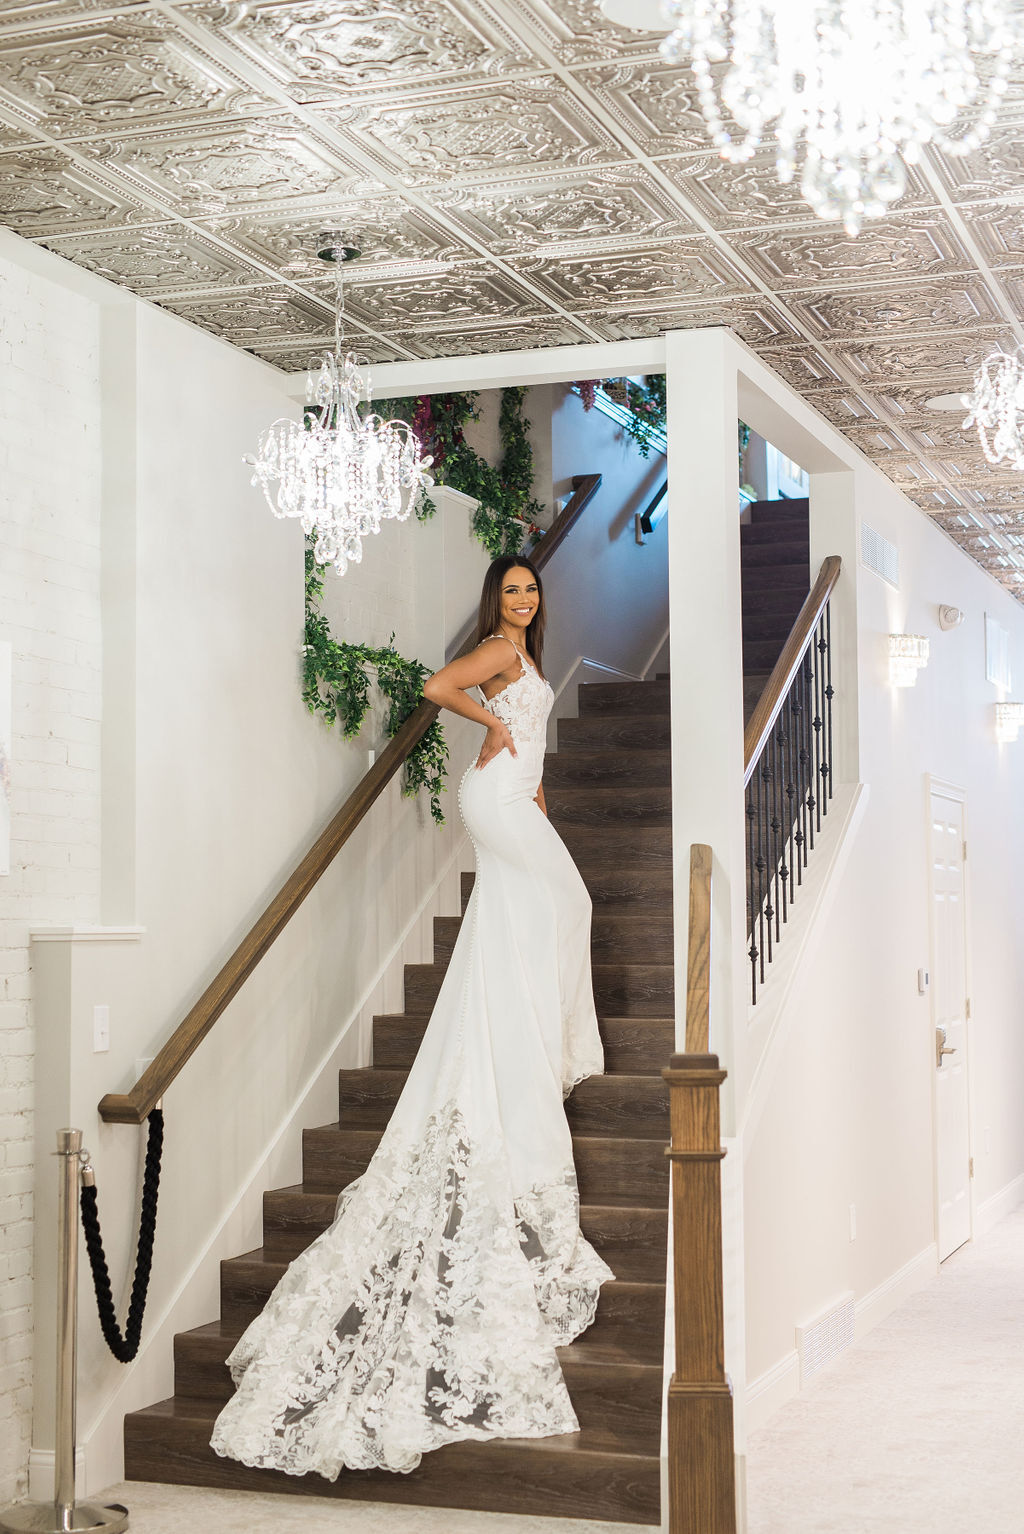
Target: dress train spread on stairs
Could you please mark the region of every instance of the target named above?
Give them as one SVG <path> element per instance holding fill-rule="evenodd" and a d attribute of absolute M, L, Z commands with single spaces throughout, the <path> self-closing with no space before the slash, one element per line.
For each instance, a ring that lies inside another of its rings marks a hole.
<path fill-rule="evenodd" d="M 468 909 L 420 1049 L 378 1149 L 365 1173 L 342 1192 L 334 1222 L 291 1266 L 228 1358 L 237 1391 L 218 1417 L 211 1442 L 217 1453 L 253 1466 L 335 1478 L 343 1467 L 412 1471 L 424 1452 L 456 1440 L 575 1433 L 578 1425 L 554 1350 L 576 1338 L 594 1319 L 600 1286 L 614 1274 L 580 1233 L 577 1183 L 563 1098 L 577 1082 L 604 1069 L 590 978 L 590 897 L 564 844 L 534 800 L 541 777 L 552 690 L 521 654 L 519 678 L 484 705 L 510 728 L 518 755 L 503 751 L 482 769 L 470 767 L 460 785 L 459 806 L 476 850 L 477 876 Z"/>

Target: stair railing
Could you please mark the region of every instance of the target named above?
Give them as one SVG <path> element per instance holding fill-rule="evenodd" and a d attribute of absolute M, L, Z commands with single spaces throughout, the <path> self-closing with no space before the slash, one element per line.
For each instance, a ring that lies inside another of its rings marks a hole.
<path fill-rule="evenodd" d="M 303 902 L 439 713 L 437 705 L 424 700 L 406 720 L 285 881 L 262 914 L 128 1093 L 105 1094 L 98 1106 L 99 1116 L 106 1122 L 142 1124 Z M 572 531 L 572 527 L 601 484 L 599 473 L 573 477 L 574 493 L 530 557 L 542 569 Z M 469 651 L 470 640 L 459 653 Z"/>
<path fill-rule="evenodd" d="M 720 1087 L 726 1076 L 716 1055 L 709 1053 L 712 853 L 707 845 L 693 844 L 690 855 L 688 966 L 686 992 L 686 1053 L 675 1054 L 662 1074 L 669 1086 L 673 1285 L 674 1291 L 674 1364 L 667 1400 L 669 1534 L 736 1534 L 733 1398 L 724 1367 L 724 1307 L 721 1186 Z"/>
<path fill-rule="evenodd" d="M 744 732 L 747 901 L 751 994 L 754 1003 L 806 868 L 809 855 L 833 794 L 833 688 L 830 598 L 842 568 L 839 556 L 829 556 L 824 562 Z"/>

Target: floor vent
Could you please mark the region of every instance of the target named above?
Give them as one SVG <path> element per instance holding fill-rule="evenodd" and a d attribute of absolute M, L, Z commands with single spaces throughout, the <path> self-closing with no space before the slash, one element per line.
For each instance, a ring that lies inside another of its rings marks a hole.
<path fill-rule="evenodd" d="M 872 570 L 895 587 L 899 588 L 899 549 L 866 523 L 861 523 L 861 561 L 864 566 Z"/>
<path fill-rule="evenodd" d="M 837 1356 L 851 1345 L 854 1339 L 854 1296 L 851 1290 L 820 1316 L 806 1326 L 796 1327 L 796 1343 L 799 1362 L 801 1387 L 812 1377 L 823 1369 Z"/>

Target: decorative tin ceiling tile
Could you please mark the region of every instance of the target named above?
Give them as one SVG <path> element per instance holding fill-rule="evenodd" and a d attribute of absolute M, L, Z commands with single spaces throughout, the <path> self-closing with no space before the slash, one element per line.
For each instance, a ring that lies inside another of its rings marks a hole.
<path fill-rule="evenodd" d="M 688 298 L 726 298 L 746 292 L 746 284 L 724 257 L 706 243 L 680 241 L 659 246 L 598 256 L 569 255 L 557 260 L 539 258 L 518 263 L 519 270 L 551 295 L 556 302 L 579 310 L 597 305 L 641 307 L 649 310 L 664 305 L 673 310 Z"/>
<path fill-rule="evenodd" d="M 842 381 L 841 375 L 824 354 L 808 344 L 795 345 L 787 344 L 759 347 L 759 353 L 765 362 L 796 388 L 802 391 L 834 385 Z"/>
<path fill-rule="evenodd" d="M 187 227 L 170 224 L 133 231 L 107 232 L 97 235 L 73 235 L 48 238 L 40 243 L 56 253 L 74 260 L 101 276 L 149 297 L 204 288 L 232 288 L 267 281 L 263 273 L 199 236 Z"/>
<path fill-rule="evenodd" d="M 300 341 L 303 336 L 315 336 L 322 339 L 329 334 L 333 343 L 332 319 L 328 311 L 311 300 L 303 300 L 289 290 L 268 286 L 234 294 L 159 299 L 161 306 L 244 348 L 253 348 L 275 339 Z"/>
<path fill-rule="evenodd" d="M 842 360 L 848 369 L 869 383 L 912 380 L 931 377 L 952 390 L 970 387 L 975 370 L 997 344 L 1008 342 L 1007 331 L 980 325 L 968 333 L 949 333 L 926 340 L 900 340 L 880 339 L 867 342 L 835 340 L 829 345 L 831 353 Z"/>
<path fill-rule="evenodd" d="M 354 93 L 402 93 L 434 87 L 446 80 L 467 84 L 516 71 L 536 72 L 538 67 L 521 42 L 503 28 L 486 5 L 465 0 L 265 0 L 254 3 L 184 6 L 182 12 L 231 42 L 280 82 L 300 87 L 298 98 L 305 102 L 345 100 Z"/>
<path fill-rule="evenodd" d="M 708 131 L 699 107 L 696 84 L 689 70 L 666 65 L 659 62 L 631 62 L 580 70 L 575 77 L 613 117 L 628 136 L 648 155 L 669 155 L 686 151 L 711 152 Z"/>
<path fill-rule="evenodd" d="M 52 148 L 32 148 L 0 155 L 0 218 L 6 226 L 27 237 L 43 237 L 75 230 L 96 229 L 155 221 L 156 215 L 144 210 L 139 201 L 117 191 L 84 173 L 70 157 Z"/>
<path fill-rule="evenodd" d="M 475 238 L 486 243 L 494 255 L 509 256 L 538 249 L 553 253 L 647 239 L 663 239 L 695 233 L 694 227 L 645 171 L 633 165 L 621 168 L 590 170 L 585 176 L 565 175 L 438 190 L 432 194 L 432 203 L 462 225 Z"/>
<path fill-rule="evenodd" d="M 801 390 L 809 403 L 827 420 L 844 431 L 855 424 L 867 426 L 883 420 L 878 404 L 868 392 L 860 392 L 844 385 L 840 387 L 805 387 Z M 763 359 L 772 366 L 770 353 L 766 351 Z"/>
<path fill-rule="evenodd" d="M 279 117 L 245 121 L 228 119 L 108 141 L 96 146 L 96 157 L 107 167 L 115 169 L 128 183 L 187 217 L 209 217 L 260 204 L 266 212 L 286 212 L 301 204 L 308 209 L 311 226 L 320 227 L 320 206 L 359 191 L 379 195 L 381 190 L 313 137 L 305 125 L 291 118 Z"/>
<path fill-rule="evenodd" d="M 856 239 L 847 235 L 840 227 L 819 224 L 803 230 L 739 235 L 734 243 L 769 285 L 784 288 L 849 285 L 858 283 L 875 285 L 938 273 L 944 276 L 971 272 L 973 264 L 952 228 L 937 215 L 916 214 L 866 224 Z"/>
<path fill-rule="evenodd" d="M 995 127 L 987 140 L 976 150 L 966 156 L 956 157 L 930 150 L 929 155 L 954 202 L 995 201 L 1004 202 L 1024 199 L 1024 125 L 1018 122 Z"/>
<path fill-rule="evenodd" d="M 601 60 L 618 60 L 632 55 L 657 56 L 657 48 L 667 29 L 652 31 L 626 29 L 606 19 L 595 0 L 506 0 L 505 9 L 517 18 L 522 18 L 536 26 L 559 61 L 571 65 Z"/>
<path fill-rule="evenodd" d="M 482 268 L 461 267 L 441 274 L 409 280 L 382 281 L 372 278 L 348 285 L 345 302 L 346 312 L 375 330 L 387 329 L 401 339 L 408 330 L 427 327 L 447 330 L 469 329 L 541 313 L 548 317 L 539 301 L 502 274 Z"/>
<path fill-rule="evenodd" d="M 697 207 L 716 230 L 740 230 L 775 225 L 820 227 L 820 223 L 800 193 L 798 179 L 786 185 L 779 182 L 773 149 L 762 150 L 749 161 L 736 164 L 723 160 L 712 148 L 699 156 L 680 156 L 658 159 L 659 169 L 669 176 L 682 194 Z M 933 206 L 935 199 L 915 172 L 910 171 L 906 193 L 893 207 L 894 212 Z"/>
<path fill-rule="evenodd" d="M 0 152 L 14 148 L 44 147 L 39 140 L 31 133 L 15 122 L 8 121 L 0 114 Z"/>
<path fill-rule="evenodd" d="M 412 185 L 424 185 L 475 172 L 493 176 L 503 168 L 554 165 L 580 167 L 622 160 L 625 154 L 586 108 L 573 99 L 555 77 L 547 76 L 501 82 L 489 88 L 463 92 L 438 92 L 405 100 L 399 97 L 372 104 L 361 103 L 345 110 L 323 108 L 322 118 L 343 130 L 364 148 L 371 147 Z"/>
<path fill-rule="evenodd" d="M 164 17 L 141 6 L 130 14 L 53 25 L 42 31 L 0 34 L 0 95 L 23 114 L 26 122 L 62 139 L 131 127 L 168 118 L 180 121 L 211 111 L 255 109 L 259 100 L 252 90 L 214 61 L 198 53 L 187 38 L 174 34 Z"/>
<path fill-rule="evenodd" d="M 318 370 L 324 355 L 332 351 L 334 338 L 331 331 L 299 341 L 288 341 L 255 345 L 250 349 L 260 358 L 286 373 Z M 400 349 L 374 337 L 360 335 L 351 339 L 351 348 L 361 361 L 372 365 L 400 360 L 411 351 L 418 353 L 418 348 L 406 344 Z M 387 416 L 387 403 L 383 400 L 380 405 L 381 413 Z"/>
<path fill-rule="evenodd" d="M 784 315 L 767 301 L 759 302 L 754 298 L 712 305 L 691 305 L 674 308 L 665 307 L 646 312 L 639 307 L 612 313 L 604 307 L 582 312 L 579 317 L 585 320 L 607 340 L 623 340 L 658 336 L 670 330 L 721 326 L 731 329 L 741 340 L 754 347 L 776 341 L 797 339 L 796 334 Z"/>
<path fill-rule="evenodd" d="M 204 226 L 236 248 L 297 280 L 324 281 L 325 265 L 317 258 L 321 232 L 349 228 L 357 238 L 362 255 L 360 261 L 346 269 L 346 286 L 361 281 L 365 271 L 387 270 L 387 276 L 397 276 L 411 266 L 475 258 L 475 252 L 454 242 L 445 229 L 394 198 L 327 204 L 313 217 L 308 213 L 272 218 L 257 209 L 230 217 L 204 219 Z"/>
<path fill-rule="evenodd" d="M 1024 200 L 1021 205 L 1008 207 L 989 204 L 964 207 L 960 211 L 973 236 L 978 242 L 984 257 L 994 269 L 1024 266 Z"/>
<path fill-rule="evenodd" d="M 426 357 L 526 350 L 554 346 L 578 344 L 588 338 L 568 321 L 553 317 L 545 317 L 526 324 L 461 330 L 410 332 L 407 338 L 410 344 Z"/>
<path fill-rule="evenodd" d="M 830 341 L 837 337 L 864 337 L 879 338 L 905 334 L 912 337 L 922 331 L 955 330 L 977 323 L 990 325 L 1001 322 L 1002 317 L 988 289 L 978 280 L 958 280 L 954 278 L 890 287 L 850 290 L 807 297 L 792 297 L 789 307 L 819 339 Z"/>

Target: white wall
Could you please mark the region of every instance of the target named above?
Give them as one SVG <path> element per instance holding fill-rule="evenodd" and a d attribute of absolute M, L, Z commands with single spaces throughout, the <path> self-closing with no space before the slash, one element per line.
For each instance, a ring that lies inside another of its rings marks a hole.
<path fill-rule="evenodd" d="M 900 548 L 899 591 L 848 557 L 840 582 L 855 585 L 859 676 L 856 733 L 866 806 L 820 928 L 813 932 L 779 1023 L 770 1088 L 744 1141 L 748 1377 L 757 1392 L 772 1377 L 755 1420 L 796 1388 L 794 1326 L 811 1321 L 845 1291 L 854 1291 L 860 1330 L 870 1325 L 936 1269 L 932 1100 L 934 1050 L 930 1000 L 917 994 L 917 968 L 929 966 L 929 858 L 926 774 L 966 789 L 969 851 L 967 874 L 972 1010 L 969 1031 L 976 1219 L 993 1218 L 1019 1196 L 1024 1163 L 1024 1123 L 1018 1105 L 1024 1076 L 1024 953 L 1019 871 L 1024 864 L 1024 745 L 996 745 L 992 728 L 997 689 L 985 680 L 983 617 L 989 611 L 1009 630 L 1017 687 L 1024 679 L 1024 609 L 867 464 L 850 455 L 857 514 Z M 887 637 L 890 632 L 921 633 L 931 640 L 931 660 L 913 689 L 894 689 L 888 684 Z M 943 634 L 936 618 L 940 602 L 960 606 L 968 616 L 962 628 Z M 857 1206 L 857 1237 L 849 1240 L 849 1204 Z M 836 679 L 841 710 L 844 671 Z"/>
<path fill-rule="evenodd" d="M 30 1426 L 32 1332 L 33 1024 L 30 1009 L 29 928 L 34 921 L 96 920 L 99 913 L 100 658 L 99 329 L 97 309 L 80 295 L 6 260 L 0 246 L 0 637 L 13 646 L 12 846 L 10 875 L 0 878 L 0 1337 L 0 1504 L 23 1491 Z"/>
<path fill-rule="evenodd" d="M 20 655 L 19 700 L 31 683 L 35 713 L 18 738 L 17 824 L 32 902 L 22 905 L 8 952 L 5 1006 L 19 1135 L 7 1149 L 11 1196 L 24 1200 L 31 1106 L 24 1083 L 30 993 L 38 1035 L 35 1152 L 43 1169 L 35 1191 L 36 1328 L 32 1494 L 45 1497 L 52 1458 L 55 1179 L 50 1155 L 56 1126 L 81 1125 L 97 1172 L 104 1237 L 116 1290 L 128 1281 L 143 1135 L 97 1119 L 98 1097 L 126 1089 L 205 988 L 367 764 L 367 748 L 379 745 L 379 709 L 362 739 L 345 744 L 306 712 L 298 689 L 302 619 L 301 530 L 270 515 L 241 461 L 274 415 L 296 412 L 276 372 L 260 362 L 11 235 L 0 250 L 14 310 L 35 328 L 22 350 L 37 396 L 63 407 L 54 365 L 69 358 L 80 378 L 59 423 L 74 449 L 58 464 L 51 421 L 37 412 L 38 441 L 12 411 L 3 430 L 36 476 L 62 564 L 43 567 L 39 523 L 4 526 L 4 594 L 28 605 L 3 617 Z M 335 1118 L 337 1065 L 366 1063 L 372 1013 L 401 1007 L 401 962 L 429 957 L 432 914 L 458 910 L 458 873 L 470 857 L 453 800 L 445 830 L 435 829 L 424 801 L 406 801 L 393 783 L 167 1094 L 165 1155 L 154 1271 L 142 1352 L 128 1369 L 112 1361 L 100 1337 L 88 1280 L 81 1285 L 79 1433 L 89 1491 L 119 1477 L 122 1414 L 171 1392 L 171 1334 L 216 1316 L 219 1260 L 259 1243 L 262 1190 L 298 1179 L 301 1126 Z M 394 630 L 401 653 L 439 665 L 454 621 L 470 617 L 487 557 L 468 539 L 466 498 L 446 496 L 434 522 L 388 525 L 343 580 L 328 577 L 327 607 L 337 636 L 383 644 Z M 664 565 L 627 543 L 620 502 L 591 508 L 576 559 L 606 572 L 625 559 L 648 582 L 617 583 L 617 605 L 595 622 L 591 582 L 568 582 L 553 631 L 570 630 L 548 672 L 564 683 L 586 644 L 619 669 L 635 672 L 643 646 L 617 608 L 640 600 L 655 639 L 665 630 Z M 27 1439 L 28 1228 L 26 1206 L 11 1204 L 13 1252 L 3 1320 L 14 1431 L 4 1437 L 10 1493 L 19 1490 Z M 60 872 L 48 871 L 49 820 L 71 807 L 85 853 L 80 871 L 70 836 L 60 842 Z M 456 783 L 478 732 L 454 720 L 446 724 Z M 110 1008 L 110 1050 L 93 1051 L 93 1009 Z M 28 738 L 48 741 L 66 775 L 57 783 L 49 756 L 29 753 Z M 28 666 L 34 655 L 52 666 L 77 665 L 76 676 Z M 545 485 L 552 473 L 542 449 L 538 462 Z M 563 473 L 588 471 L 573 454 Z"/>

